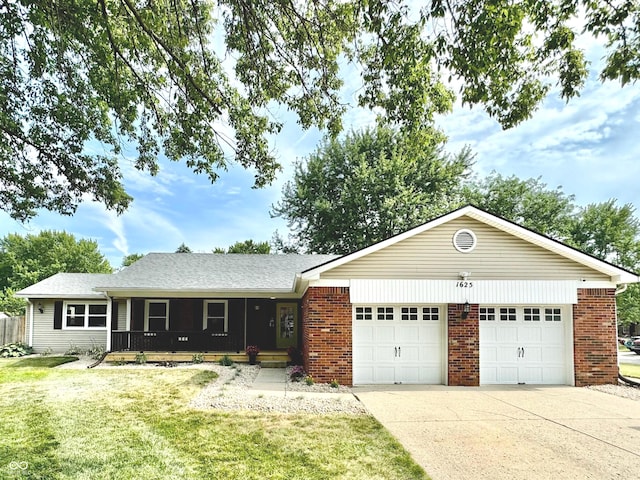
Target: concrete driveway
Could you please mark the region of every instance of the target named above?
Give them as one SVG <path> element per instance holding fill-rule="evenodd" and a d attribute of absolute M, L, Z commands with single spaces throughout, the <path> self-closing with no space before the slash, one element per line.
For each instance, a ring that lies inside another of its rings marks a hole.
<path fill-rule="evenodd" d="M 402 386 L 354 387 L 353 392 L 367 408 L 405 447 L 434 480 L 493 479 L 625 479 L 637 476 L 640 459 L 640 402 L 589 389 L 560 386 L 506 386 L 484 387 Z"/>

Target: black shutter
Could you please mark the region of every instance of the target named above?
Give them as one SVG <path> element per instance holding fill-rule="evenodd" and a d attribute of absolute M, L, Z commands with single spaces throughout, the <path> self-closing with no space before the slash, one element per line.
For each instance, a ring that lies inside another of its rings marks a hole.
<path fill-rule="evenodd" d="M 63 302 L 61 301 L 56 301 L 54 304 L 54 319 L 53 328 L 56 329 L 62 329 L 62 316 Z"/>
<path fill-rule="evenodd" d="M 112 331 L 117 331 L 118 329 L 118 305 L 120 305 L 116 302 L 112 302 L 111 319 L 111 327 Z"/>

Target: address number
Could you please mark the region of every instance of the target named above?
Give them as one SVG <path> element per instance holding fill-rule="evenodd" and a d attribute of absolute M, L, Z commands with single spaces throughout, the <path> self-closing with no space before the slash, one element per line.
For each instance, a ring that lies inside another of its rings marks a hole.
<path fill-rule="evenodd" d="M 473 286 L 473 282 L 467 281 L 460 281 L 456 283 L 456 287 L 465 288 L 472 288 Z"/>

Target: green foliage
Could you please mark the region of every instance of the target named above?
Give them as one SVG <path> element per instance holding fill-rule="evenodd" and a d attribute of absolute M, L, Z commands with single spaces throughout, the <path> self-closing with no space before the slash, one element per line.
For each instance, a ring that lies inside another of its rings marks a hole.
<path fill-rule="evenodd" d="M 465 185 L 463 195 L 466 203 L 472 204 L 493 214 L 512 221 L 527 228 L 561 241 L 566 241 L 569 237 L 569 232 L 575 209 L 574 196 L 565 194 L 560 187 L 551 190 L 541 181 L 541 177 L 522 180 L 515 176 L 504 177 L 494 171 L 488 176 L 480 180 L 474 180 Z"/>
<path fill-rule="evenodd" d="M 200 364 L 204 362 L 204 357 L 203 353 L 194 353 L 192 357 L 192 363 L 196 364 Z"/>
<path fill-rule="evenodd" d="M 69 347 L 64 353 L 64 355 L 68 356 L 83 355 L 85 354 L 85 350 L 79 346 L 72 342 L 70 342 L 70 346 Z"/>
<path fill-rule="evenodd" d="M 143 257 L 144 257 L 144 254 L 133 253 L 135 254 L 130 254 L 124 257 L 122 263 L 122 267 L 126 267 L 131 265 Z"/>
<path fill-rule="evenodd" d="M 192 251 L 188 246 L 183 243 L 176 249 L 175 253 L 192 253 Z"/>
<path fill-rule="evenodd" d="M 77 240 L 74 235 L 65 232 L 47 231 L 35 235 L 30 233 L 24 237 L 16 234 L 9 234 L 0 240 L 0 287 L 18 290 L 26 287 L 60 272 L 75 273 L 111 273 L 112 269 L 105 257 L 98 251 L 98 245 L 96 241 L 83 239 Z"/>
<path fill-rule="evenodd" d="M 242 242 L 238 241 L 229 247 L 226 251 L 222 248 L 218 247 L 213 250 L 213 253 L 244 254 L 267 254 L 271 253 L 271 247 L 269 242 L 255 242 L 251 239 Z"/>
<path fill-rule="evenodd" d="M 19 357 L 27 355 L 30 355 L 33 351 L 32 347 L 20 342 L 7 344 L 0 346 L 0 357 L 4 358 L 13 357 Z"/>
<path fill-rule="evenodd" d="M 104 345 L 95 343 L 92 339 L 92 346 L 84 352 L 84 354 L 95 360 L 99 360 L 105 353 L 106 349 Z"/>
<path fill-rule="evenodd" d="M 333 388 L 337 388 L 339 387 L 339 383 L 336 379 L 332 379 L 330 383 L 330 387 Z"/>
<path fill-rule="evenodd" d="M 315 384 L 315 382 L 312 376 L 311 375 L 307 375 L 304 380 L 306 385 L 311 386 Z"/>
<path fill-rule="evenodd" d="M 213 183 L 232 161 L 255 172 L 255 186 L 269 185 L 280 167 L 266 140 L 282 128 L 277 117 L 271 115 L 273 102 L 296 113 L 303 128 L 317 127 L 334 136 L 342 129 L 342 116 L 347 107 L 342 90 L 346 77 L 356 87 L 358 104 L 379 114 L 381 122 L 414 132 L 431 123 L 435 115 L 452 109 L 454 84 L 464 104 L 480 104 L 506 128 L 531 116 L 552 85 L 558 84 L 564 100 L 578 95 L 588 74 L 583 54 L 575 39 L 585 30 L 603 43 L 606 64 L 600 78 L 628 83 L 640 79 L 640 5 L 631 1 L 598 2 L 593 0 L 537 1 L 434 0 L 423 6 L 407 1 L 324 0 L 317 2 L 166 0 L 136 3 L 131 0 L 17 0 L 0 6 L 0 95 L 3 107 L 0 111 L 0 205 L 16 219 L 29 219 L 41 207 L 72 215 L 84 194 L 121 213 L 132 201 L 124 188 L 117 157 L 131 144 L 137 152 L 132 164 L 138 169 L 155 175 L 161 150 L 170 160 L 183 161 L 196 173 L 207 175 Z M 85 148 L 92 139 L 102 144 L 100 148 Z"/>
<path fill-rule="evenodd" d="M 25 314 L 25 309 L 27 305 L 26 300 L 19 298 L 14 296 L 15 292 L 11 287 L 6 287 L 0 291 L 0 312 L 4 312 L 12 316 L 21 316 Z"/>
<path fill-rule="evenodd" d="M 349 133 L 343 141 L 329 140 L 305 160 L 297 163 L 294 179 L 284 186 L 282 200 L 274 206 L 272 214 L 286 219 L 301 244 L 310 252 L 344 254 L 390 237 L 424 222 L 459 205 L 459 187 L 472 163 L 472 156 L 467 149 L 452 157 L 443 152 L 444 138 L 440 132 L 430 129 L 407 133 L 383 126 L 358 133 Z"/>
<path fill-rule="evenodd" d="M 234 362 L 231 359 L 228 355 L 225 355 L 221 358 L 220 358 L 218 363 L 223 366 L 232 366 Z"/>
<path fill-rule="evenodd" d="M 140 364 L 138 365 L 143 365 L 147 363 L 147 358 L 145 353 L 141 352 L 135 355 L 135 363 Z"/>

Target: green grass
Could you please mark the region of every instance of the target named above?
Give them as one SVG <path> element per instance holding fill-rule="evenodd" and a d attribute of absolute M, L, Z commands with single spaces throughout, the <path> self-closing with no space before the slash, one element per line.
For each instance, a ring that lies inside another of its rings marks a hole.
<path fill-rule="evenodd" d="M 198 479 L 202 478 L 239 479 L 426 479 L 424 472 L 378 422 L 369 416 L 295 414 L 291 415 L 253 412 L 230 412 L 193 410 L 187 405 L 206 383 L 215 380 L 215 373 L 193 369 L 120 368 L 87 370 L 35 368 L 8 369 L 15 361 L 0 361 L 0 478 L 85 479 L 103 478 L 116 479 Z M 15 471 L 16 462 L 28 465 L 25 471 Z"/>
<path fill-rule="evenodd" d="M 626 364 L 620 364 L 619 367 L 620 374 L 626 377 L 631 377 L 640 379 L 640 365 Z"/>
<path fill-rule="evenodd" d="M 52 368 L 60 365 L 78 360 L 78 357 L 74 356 L 57 356 L 55 357 L 32 357 L 20 359 L 8 366 L 14 368 L 22 368 L 26 367 L 41 368 Z"/>

